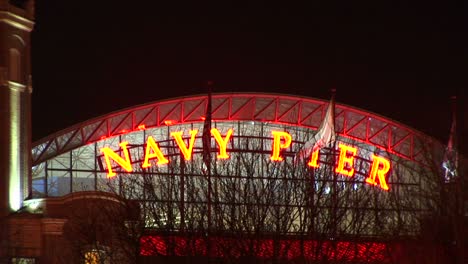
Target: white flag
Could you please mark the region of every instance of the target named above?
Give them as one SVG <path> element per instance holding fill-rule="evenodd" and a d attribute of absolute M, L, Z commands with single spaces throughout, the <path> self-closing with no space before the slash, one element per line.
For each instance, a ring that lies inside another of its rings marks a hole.
<path fill-rule="evenodd" d="M 310 156 L 311 153 L 318 149 L 326 146 L 330 143 L 334 141 L 336 137 L 334 124 L 335 119 L 334 112 L 335 107 L 334 96 L 332 96 L 325 117 L 316 133 L 313 138 L 305 143 L 303 147 L 298 153 L 297 157 L 300 159 Z"/>
<path fill-rule="evenodd" d="M 458 158 L 456 130 L 456 121 L 455 102 L 453 102 L 453 116 L 448 143 L 445 152 L 444 159 L 442 165 L 445 171 L 445 179 L 447 182 L 452 180 L 453 178 L 457 176 Z M 451 98 L 454 99 L 456 98 Z"/>

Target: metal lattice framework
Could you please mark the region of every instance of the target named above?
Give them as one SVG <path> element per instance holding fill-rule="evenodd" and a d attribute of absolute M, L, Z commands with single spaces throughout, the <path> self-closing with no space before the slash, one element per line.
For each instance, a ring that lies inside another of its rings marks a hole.
<path fill-rule="evenodd" d="M 84 145 L 96 142 L 103 139 L 146 128 L 193 122 L 203 122 L 207 104 L 207 95 L 199 95 L 154 102 L 111 113 L 79 124 L 54 134 L 35 143 L 32 152 L 33 166 L 37 164 Z M 318 128 L 325 114 L 328 102 L 323 100 L 278 94 L 245 93 L 237 94 L 229 94 L 225 93 L 212 95 L 212 119 L 220 121 L 237 121 L 246 120 L 268 122 L 306 127 L 314 130 Z M 336 104 L 335 115 L 335 130 L 339 135 L 372 145 L 409 160 L 424 163 L 425 159 L 423 158 L 424 146 L 430 145 L 442 149 L 442 145 L 432 138 L 399 123 L 375 114 L 345 105 Z"/>
<path fill-rule="evenodd" d="M 355 156 L 353 166 L 354 176 L 336 173 L 335 166 L 339 151 L 335 147 L 325 147 L 320 152 L 320 166 L 312 169 L 295 159 L 299 149 L 322 124 L 330 102 L 325 100 L 274 94 L 242 93 L 243 94 L 212 94 L 211 115 L 215 127 L 224 135 L 229 128 L 237 131 L 230 142 L 230 158 L 211 166 L 206 164 L 202 154 L 203 141 L 198 132 L 198 143 L 193 141 L 193 159 L 184 159 L 171 136 L 174 131 L 205 131 L 204 122 L 208 101 L 207 94 L 155 102 L 126 109 L 93 119 L 57 133 L 37 143 L 33 149 L 33 169 L 31 181 L 31 197 L 40 199 L 65 196 L 72 193 L 91 191 L 111 192 L 139 204 L 142 223 L 147 233 L 140 254 L 147 256 L 254 256 L 267 259 L 278 258 L 286 260 L 301 256 L 311 261 L 329 259 L 363 263 L 389 262 L 392 243 L 403 238 L 417 236 L 422 231 L 421 220 L 439 209 L 438 174 L 435 166 L 444 146 L 432 138 L 399 123 L 369 112 L 335 103 L 335 131 L 339 137 L 339 142 L 358 147 L 360 154 Z M 375 152 L 392 162 L 391 172 L 386 180 L 392 188 L 383 191 L 367 181 Z M 297 144 L 284 150 L 284 162 L 271 161 L 272 131 L 284 129 L 293 135 Z M 117 149 L 118 142 L 130 142 L 128 150 L 132 157 L 132 171 L 106 161 L 102 147 Z M 160 149 L 170 161 L 166 165 L 144 168 L 141 164 L 149 136 L 156 138 Z M 181 230 L 186 234 L 202 234 L 208 231 L 220 235 L 203 240 L 196 236 L 190 238 L 179 235 Z M 109 178 L 105 170 L 111 167 L 120 175 Z M 258 247 L 244 247 L 248 241 L 255 241 Z M 220 246 L 205 250 L 212 243 Z M 185 247 L 190 244 L 199 245 L 193 248 Z"/>

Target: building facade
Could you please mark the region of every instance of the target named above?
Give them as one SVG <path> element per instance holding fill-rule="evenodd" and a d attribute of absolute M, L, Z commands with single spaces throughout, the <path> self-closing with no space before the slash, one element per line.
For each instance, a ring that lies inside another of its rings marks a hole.
<path fill-rule="evenodd" d="M 32 144 L 30 121 L 30 35 L 34 22 L 33 1 L 0 1 L 0 50 L 1 120 L 1 160 L 1 230 L 0 259 L 6 263 L 132 263 L 217 261 L 221 262 L 316 263 L 463 263 L 465 229 L 462 186 L 463 165 L 456 176 L 447 178 L 441 166 L 446 146 L 428 136 L 390 119 L 356 108 L 317 99 L 280 94 L 262 94 L 258 93 L 197 95 L 154 102 L 111 113 L 73 126 Z"/>
<path fill-rule="evenodd" d="M 220 94 L 195 96 L 155 102 L 114 113 L 83 123 L 38 142 L 33 149 L 31 197 L 25 204 L 33 206 L 36 213 L 46 213 L 48 201 L 90 192 L 108 192 L 127 201 L 138 201 L 139 215 L 136 221 L 144 224 L 138 234 L 141 256 L 190 256 L 233 257 L 252 256 L 264 259 L 358 262 L 391 262 L 410 253 L 399 249 L 400 243 L 418 238 L 424 230 L 423 223 L 439 211 L 441 199 L 440 188 L 441 163 L 444 155 L 444 146 L 431 138 L 403 125 L 372 113 L 322 100 L 275 94 L 246 93 L 242 94 Z M 316 149 L 307 146 L 317 141 L 318 130 L 331 106 L 334 106 L 334 140 Z M 209 144 L 208 163 L 204 141 L 207 136 Z M 210 131 L 206 130 L 207 116 L 211 116 Z M 210 103 L 212 112 L 206 112 Z"/>

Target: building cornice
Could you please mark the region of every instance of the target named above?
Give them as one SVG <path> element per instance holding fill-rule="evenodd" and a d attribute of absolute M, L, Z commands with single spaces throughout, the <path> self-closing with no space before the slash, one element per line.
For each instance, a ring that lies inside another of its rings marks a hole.
<path fill-rule="evenodd" d="M 68 194 L 64 196 L 58 197 L 37 198 L 33 199 L 25 200 L 24 199 L 23 204 L 27 212 L 35 214 L 42 214 L 48 206 L 62 206 L 67 203 L 75 201 L 84 200 L 104 200 L 124 204 L 121 198 L 113 194 L 100 191 L 82 191 Z"/>
<path fill-rule="evenodd" d="M 34 22 L 30 20 L 20 16 L 8 11 L 0 11 L 0 23 L 5 23 L 11 26 L 25 31 L 30 32 L 32 31 L 34 26 Z"/>
<path fill-rule="evenodd" d="M 24 92 L 26 88 L 26 86 L 20 83 L 15 82 L 11 81 L 8 81 L 8 85 L 10 89 L 16 91 L 20 92 Z"/>

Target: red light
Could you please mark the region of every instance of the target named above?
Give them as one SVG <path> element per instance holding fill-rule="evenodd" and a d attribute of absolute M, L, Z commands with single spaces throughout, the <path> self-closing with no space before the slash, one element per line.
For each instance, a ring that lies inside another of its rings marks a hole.
<path fill-rule="evenodd" d="M 143 236 L 140 241 L 140 255 L 145 256 L 208 256 L 217 258 L 230 257 L 237 258 L 247 253 L 259 259 L 266 259 L 277 258 L 285 260 L 293 260 L 297 258 L 304 258 L 309 261 L 316 262 L 325 259 L 338 261 L 342 261 L 348 263 L 391 263 L 387 253 L 389 244 L 377 242 L 360 242 L 340 241 L 336 242 L 328 241 L 305 240 L 291 239 L 286 238 L 277 240 L 279 248 L 277 250 L 278 255 L 274 254 L 274 247 L 275 241 L 272 239 L 256 239 L 253 248 L 244 247 L 253 241 L 249 239 L 235 239 L 223 237 L 211 237 L 207 238 L 195 237 L 171 236 Z M 209 241 L 211 248 L 208 252 L 207 242 Z"/>
<path fill-rule="evenodd" d="M 146 126 L 143 124 L 142 124 L 138 126 L 137 129 L 142 130 L 146 129 Z"/>
<path fill-rule="evenodd" d="M 176 123 L 174 120 L 166 120 L 165 119 L 164 124 L 168 126 L 172 125 Z"/>

